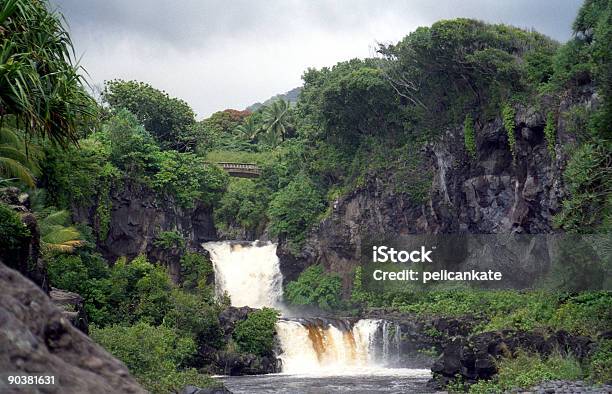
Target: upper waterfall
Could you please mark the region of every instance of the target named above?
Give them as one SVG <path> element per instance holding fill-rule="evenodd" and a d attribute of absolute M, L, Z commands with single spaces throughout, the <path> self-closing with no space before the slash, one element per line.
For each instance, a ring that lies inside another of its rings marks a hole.
<path fill-rule="evenodd" d="M 209 251 L 213 265 L 215 276 L 215 290 L 219 296 L 226 292 L 230 297 L 232 306 L 247 306 L 255 308 L 268 307 L 279 307 L 282 299 L 282 277 L 279 260 L 276 254 L 276 244 L 268 242 L 238 242 L 222 241 L 220 242 L 210 242 L 203 244 L 204 248 Z"/>

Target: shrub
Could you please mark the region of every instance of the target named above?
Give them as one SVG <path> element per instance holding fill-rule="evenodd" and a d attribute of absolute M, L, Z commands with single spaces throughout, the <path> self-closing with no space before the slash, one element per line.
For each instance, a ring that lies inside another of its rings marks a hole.
<path fill-rule="evenodd" d="M 291 303 L 297 305 L 312 305 L 328 311 L 341 307 L 341 292 L 342 284 L 339 276 L 325 273 L 323 267 L 319 265 L 314 265 L 304 270 L 300 275 L 297 280 L 287 284 L 285 292 L 285 298 Z"/>
<path fill-rule="evenodd" d="M 250 313 L 246 319 L 238 323 L 235 328 L 233 333 L 233 337 L 237 344 L 240 351 L 263 356 L 273 354 L 274 339 L 276 328 L 276 322 L 279 314 L 276 310 L 269 308 L 263 308 L 263 309 Z"/>
<path fill-rule="evenodd" d="M 6 264 L 13 267 L 26 256 L 28 251 L 24 249 L 24 245 L 29 245 L 30 234 L 29 230 L 22 222 L 18 214 L 9 207 L 0 203 L 0 259 Z"/>
<path fill-rule="evenodd" d="M 173 329 L 182 336 L 189 336 L 195 340 L 200 344 L 206 344 L 213 347 L 218 348 L 223 344 L 223 334 L 220 327 L 218 316 L 218 309 L 213 305 L 207 303 L 195 294 L 191 294 L 175 289 L 171 295 L 171 306 L 164 318 L 163 324 Z"/>
<path fill-rule="evenodd" d="M 563 201 L 562 210 L 555 218 L 555 224 L 570 232 L 577 232 L 586 233 L 599 231 L 603 233 L 609 230 L 611 225 L 609 219 L 612 208 L 609 193 L 612 186 L 612 182 L 609 172 L 610 160 L 608 148 L 602 143 L 584 143 L 574 152 L 563 175 L 570 196 Z"/>
<path fill-rule="evenodd" d="M 185 240 L 183 236 L 176 230 L 170 231 L 163 231 L 159 233 L 153 243 L 157 247 L 164 249 L 178 249 L 182 250 L 185 246 Z"/>
<path fill-rule="evenodd" d="M 212 299 L 212 293 L 205 291 L 208 289 L 207 284 L 208 278 L 213 272 L 213 267 L 211 262 L 201 254 L 192 252 L 186 252 L 181 258 L 180 264 L 181 268 L 181 285 L 184 290 L 192 292 L 196 291 L 200 294 L 206 296 L 203 298 Z"/>
<path fill-rule="evenodd" d="M 526 389 L 536 385 L 546 380 L 577 380 L 583 377 L 583 371 L 577 360 L 572 357 L 562 357 L 558 355 L 553 355 L 545 359 L 540 358 L 538 355 L 529 355 L 523 353 L 512 359 L 504 359 L 500 362 L 498 373 L 493 381 L 481 381 L 471 386 L 469 392 L 479 394 L 487 394 L 504 392 L 513 388 L 521 388 Z"/>
<path fill-rule="evenodd" d="M 155 327 L 143 322 L 140 322 L 132 326 L 123 326 L 115 325 L 104 328 L 91 327 L 91 338 L 101 345 L 114 356 L 124 362 L 130 371 L 146 388 L 154 393 L 178 392 L 187 384 L 206 386 L 215 385 L 211 379 L 192 370 L 180 371 L 179 369 L 196 351 L 196 345 L 192 338 L 178 335 L 171 329 L 164 326 Z"/>
<path fill-rule="evenodd" d="M 609 383 L 612 379 L 612 340 L 607 339 L 601 341 L 590 357 L 589 363 L 590 377 L 592 380 L 598 383 Z"/>

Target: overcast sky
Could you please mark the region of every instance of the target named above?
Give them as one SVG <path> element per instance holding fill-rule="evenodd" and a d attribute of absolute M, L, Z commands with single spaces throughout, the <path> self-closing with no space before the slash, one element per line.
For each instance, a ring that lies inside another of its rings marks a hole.
<path fill-rule="evenodd" d="M 91 83 L 100 85 L 106 80 L 115 78 L 135 79 L 149 83 L 187 101 L 201 118 L 227 108 L 242 109 L 253 103 L 301 85 L 301 76 L 306 68 L 328 66 L 350 58 L 372 56 L 377 42 L 396 42 L 419 26 L 431 24 L 437 20 L 459 17 L 469 17 L 497 23 L 501 22 L 525 28 L 533 28 L 560 41 L 566 41 L 571 35 L 571 24 L 582 1 L 577 0 L 259 0 L 50 0 L 66 17 L 81 64 L 87 69 Z"/>

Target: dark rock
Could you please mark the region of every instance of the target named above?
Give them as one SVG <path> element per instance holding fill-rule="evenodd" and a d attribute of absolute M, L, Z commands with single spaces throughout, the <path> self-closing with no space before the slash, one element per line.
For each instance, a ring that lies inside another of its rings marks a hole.
<path fill-rule="evenodd" d="M 79 294 L 58 289 L 52 288 L 49 294 L 51 299 L 62 311 L 64 317 L 85 334 L 88 334 L 88 318 L 84 306 L 84 299 Z"/>
<path fill-rule="evenodd" d="M 180 251 L 171 249 L 167 250 L 156 247 L 154 242 L 162 231 L 177 231 L 188 240 L 188 248 L 202 251 L 201 243 L 216 240 L 217 236 L 210 206 L 197 203 L 192 209 L 181 208 L 179 204 L 170 197 L 163 196 L 146 186 L 126 178 L 124 181 L 113 184 L 110 194 L 111 211 L 108 234 L 98 241 L 98 247 L 107 259 L 113 261 L 122 256 L 133 258 L 141 254 L 146 254 L 154 261 L 161 261 L 168 265 L 171 276 L 177 284 L 180 280 Z M 97 201 L 89 201 L 72 207 L 74 222 L 87 223 L 99 232 L 100 224 L 96 213 L 98 205 Z"/>
<path fill-rule="evenodd" d="M 215 387 L 211 388 L 199 388 L 195 386 L 188 385 L 181 390 L 180 394 L 229 394 L 233 393 L 224 386 Z"/>
<path fill-rule="evenodd" d="M 478 234 L 508 234 L 512 233 L 543 234 L 554 232 L 552 217 L 561 210 L 561 202 L 566 193 L 562 175 L 568 157 L 567 153 L 559 151 L 551 157 L 544 137 L 545 115 L 534 107 L 517 107 L 515 120 L 516 132 L 516 159 L 509 150 L 506 132 L 500 117 L 479 125 L 475 133 L 478 150 L 477 160 L 468 158 L 464 146 L 462 126 L 446 130 L 437 141 L 426 146 L 423 152 L 423 170 L 432 174 L 430 191 L 425 201 L 416 201 L 407 193 L 398 192 L 393 174 L 377 173 L 366 177 L 364 185 L 339 198 L 333 205 L 329 216 L 311 230 L 302 250 L 292 251 L 285 240 L 280 239 L 277 251 L 285 281 L 294 280 L 304 268 L 314 264 L 322 264 L 327 270 L 342 275 L 344 296 L 349 296 L 354 269 L 360 262 L 361 248 L 371 236 L 386 234 L 400 235 L 413 234 L 467 233 Z M 509 273 L 516 272 L 515 277 L 504 277 L 506 283 L 510 280 L 516 281 L 518 287 L 529 287 L 533 272 L 546 265 L 548 260 L 538 254 L 515 263 Z M 576 104 L 591 105 L 596 100 L 593 89 L 586 89 L 560 104 L 564 109 Z M 509 248 L 506 252 L 501 244 L 488 251 L 493 255 L 473 256 L 474 261 L 490 258 L 503 264 L 504 259 L 517 258 Z M 557 135 L 561 144 L 571 139 L 567 123 L 561 120 L 557 127 Z"/>
<path fill-rule="evenodd" d="M 540 333 L 507 330 L 499 332 L 487 332 L 474 335 L 467 338 L 460 337 L 452 339 L 444 348 L 442 355 L 435 362 L 431 369 L 438 382 L 443 382 L 442 376 L 450 380 L 459 375 L 468 381 L 476 381 L 482 379 L 489 379 L 497 373 L 496 360 L 513 357 L 519 351 L 525 351 L 546 356 L 556 352 L 573 355 L 580 361 L 587 358 L 592 348 L 593 343 L 591 339 L 587 337 L 572 335 L 560 330 L 547 339 Z"/>
<path fill-rule="evenodd" d="M 50 299 L 39 287 L 16 271 L 0 263 L 0 338 L 0 370 L 6 373 L 25 374 L 23 373 L 54 375 L 58 392 L 71 394 L 90 393 L 142 393 L 146 392 L 129 373 L 125 365 L 113 357 L 79 330 L 72 326 Z M 4 387 L 0 384 L 0 392 L 5 393 L 19 393 L 23 390 Z"/>

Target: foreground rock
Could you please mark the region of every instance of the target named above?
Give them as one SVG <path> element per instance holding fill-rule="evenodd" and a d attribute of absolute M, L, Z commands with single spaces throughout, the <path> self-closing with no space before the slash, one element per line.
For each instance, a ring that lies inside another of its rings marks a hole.
<path fill-rule="evenodd" d="M 129 373 L 125 365 L 113 357 L 70 323 L 42 290 L 18 272 L 0 263 L 0 351 L 0 369 L 3 373 L 55 375 L 55 386 L 48 387 L 45 392 L 74 394 L 87 393 L 147 393 Z M 20 393 L 22 389 L 3 387 L 4 381 L 0 385 L 0 393 Z"/>
<path fill-rule="evenodd" d="M 612 385 L 607 385 L 593 386 L 581 381 L 570 381 L 557 380 L 553 381 L 547 381 L 540 384 L 527 390 L 519 389 L 514 389 L 509 392 L 512 394 L 571 394 L 607 394 L 612 393 Z"/>

